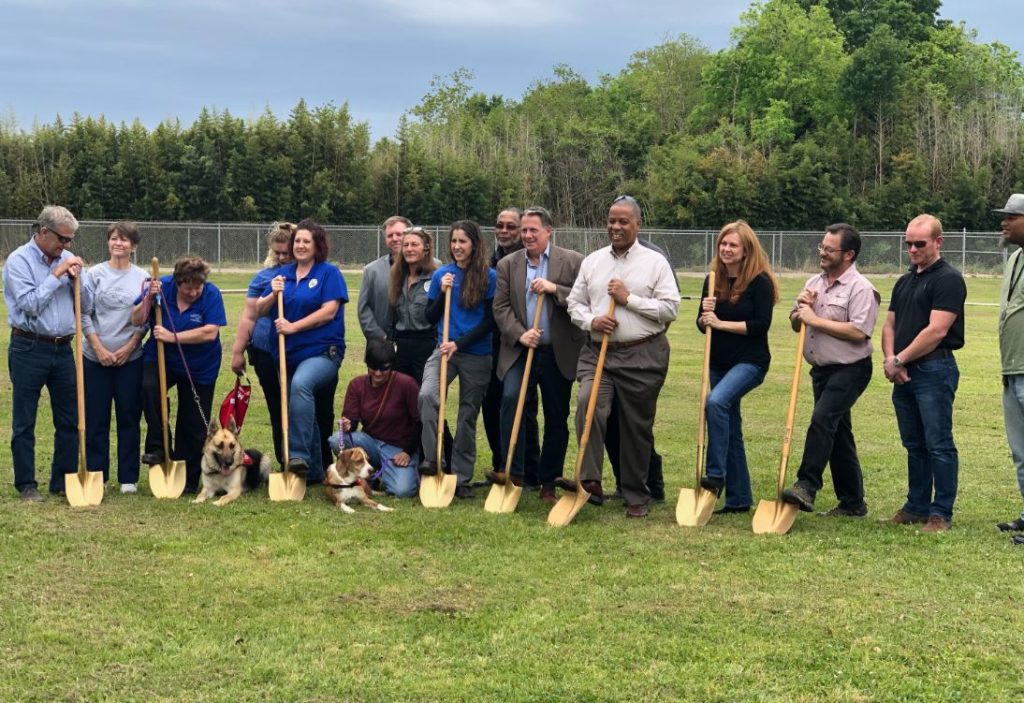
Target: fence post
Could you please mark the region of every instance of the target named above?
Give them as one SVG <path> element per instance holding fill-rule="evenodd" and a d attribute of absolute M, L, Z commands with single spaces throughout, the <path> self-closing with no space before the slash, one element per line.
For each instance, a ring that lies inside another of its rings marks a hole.
<path fill-rule="evenodd" d="M 221 250 L 221 224 L 219 221 L 217 224 L 217 262 L 218 270 L 222 269 Z"/>
<path fill-rule="evenodd" d="M 191 255 L 191 231 L 190 227 L 187 227 L 187 240 L 186 244 L 187 254 Z"/>
<path fill-rule="evenodd" d="M 902 240 L 902 236 L 897 233 L 898 247 L 898 270 L 902 272 L 903 266 L 903 258 L 902 258 L 904 247 Z"/>
<path fill-rule="evenodd" d="M 961 272 L 964 271 L 966 264 L 966 247 L 967 231 L 965 227 L 962 230 L 962 251 Z"/>
<path fill-rule="evenodd" d="M 259 267 L 261 261 L 260 258 L 260 252 L 261 248 L 260 241 L 260 232 L 259 227 L 255 227 L 255 240 L 256 244 L 255 249 L 256 255 L 255 260 L 255 264 Z"/>
<path fill-rule="evenodd" d="M 381 232 L 381 228 L 378 226 L 376 229 L 376 258 L 380 258 L 381 254 L 380 248 Z"/>

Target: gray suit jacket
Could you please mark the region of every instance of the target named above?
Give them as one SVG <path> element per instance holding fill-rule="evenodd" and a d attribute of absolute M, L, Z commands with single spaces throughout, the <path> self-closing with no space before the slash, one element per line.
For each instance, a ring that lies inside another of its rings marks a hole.
<path fill-rule="evenodd" d="M 386 254 L 365 266 L 357 304 L 357 313 L 361 329 L 368 340 L 373 338 L 384 339 L 390 332 L 390 307 L 388 297 L 388 291 L 390 268 L 390 254 Z"/>
<path fill-rule="evenodd" d="M 550 324 L 549 333 L 559 370 L 566 379 L 574 379 L 579 353 L 586 336 L 585 332 L 571 322 L 567 310 L 567 299 L 578 274 L 583 257 L 580 253 L 551 244 L 547 279 L 556 285 L 557 292 L 544 298 Z M 533 322 L 526 319 L 526 255 L 524 251 L 517 251 L 501 259 L 497 265 L 497 289 L 493 304 L 494 316 L 500 336 L 500 346 L 496 374 L 501 380 L 526 348 L 517 341 Z"/>

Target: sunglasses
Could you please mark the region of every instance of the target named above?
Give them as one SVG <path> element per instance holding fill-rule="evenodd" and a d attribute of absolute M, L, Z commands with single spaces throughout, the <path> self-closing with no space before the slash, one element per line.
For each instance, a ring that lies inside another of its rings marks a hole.
<path fill-rule="evenodd" d="M 515 231 L 519 229 L 519 225 L 514 223 L 507 223 L 497 222 L 494 227 L 495 230 L 506 231 Z"/>
<path fill-rule="evenodd" d="M 921 249 L 925 247 L 930 242 L 927 240 L 906 240 L 905 244 L 908 249 Z"/>
<path fill-rule="evenodd" d="M 387 372 L 393 369 L 393 364 L 387 364 L 380 367 L 376 368 L 368 366 L 367 368 L 370 372 L 383 373 Z"/>
<path fill-rule="evenodd" d="M 70 237 L 64 236 L 53 230 L 46 227 L 41 228 L 54 235 L 57 239 L 63 246 L 67 247 L 71 246 L 74 240 L 74 236 Z"/>

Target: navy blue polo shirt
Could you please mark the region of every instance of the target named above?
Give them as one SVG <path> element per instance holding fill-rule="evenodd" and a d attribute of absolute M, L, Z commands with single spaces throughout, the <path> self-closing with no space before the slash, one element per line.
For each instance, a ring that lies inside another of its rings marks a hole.
<path fill-rule="evenodd" d="M 276 273 L 284 277 L 284 319 L 294 322 L 304 318 L 322 307 L 324 303 L 334 300 L 340 301 L 334 319 L 324 325 L 286 336 L 286 358 L 289 366 L 294 366 L 306 359 L 325 353 L 329 347 L 335 346 L 341 356 L 345 350 L 344 304 L 348 302 L 347 284 L 338 268 L 327 260 L 313 265 L 308 274 L 299 282 L 296 277 L 297 264 L 293 263 L 280 267 Z M 277 354 L 279 348 L 274 344 L 272 353 Z M 276 319 L 276 308 L 269 314 Z M 270 287 L 268 282 L 264 295 L 269 293 Z"/>
<path fill-rule="evenodd" d="M 206 325 L 226 326 L 227 322 L 221 291 L 210 282 L 206 282 L 198 299 L 184 311 L 180 311 L 177 305 L 177 287 L 172 275 L 164 275 L 161 279 L 163 326 L 169 330 L 177 333 L 200 328 Z M 219 333 L 215 339 L 197 344 L 182 344 L 180 348 L 188 365 L 188 371 L 195 383 L 207 385 L 215 383 L 220 369 L 222 352 Z M 179 377 L 186 377 L 186 370 L 176 344 L 165 344 L 165 358 L 168 371 Z M 157 359 L 155 338 L 151 334 L 144 347 L 143 357 L 145 363 L 155 363 Z M 150 311 L 149 324 L 151 331 L 155 323 L 155 313 L 156 307 L 155 302 Z M 141 301 L 141 296 L 135 302 Z"/>
<path fill-rule="evenodd" d="M 449 340 L 455 340 L 468 334 L 484 320 L 485 306 L 491 307 L 496 291 L 496 274 L 494 269 L 487 269 L 488 281 L 484 299 L 470 310 L 463 307 L 461 299 L 461 290 L 464 271 L 454 263 L 449 263 L 435 271 L 431 279 L 427 298 L 432 301 L 441 295 L 441 278 L 448 273 L 454 273 L 454 280 L 452 289 L 449 328 Z M 477 355 L 489 355 L 492 351 L 492 331 L 464 349 L 460 348 L 459 352 Z M 443 318 L 437 324 L 437 340 L 439 345 L 443 338 Z"/>
<path fill-rule="evenodd" d="M 250 338 L 250 343 L 254 348 L 267 352 L 273 352 L 276 333 L 273 324 L 273 319 L 269 316 L 261 316 L 256 319 Z M 256 273 L 249 284 L 246 296 L 249 299 L 262 297 L 265 291 L 269 289 L 269 281 L 277 275 L 280 267 L 271 267 L 260 270 Z"/>

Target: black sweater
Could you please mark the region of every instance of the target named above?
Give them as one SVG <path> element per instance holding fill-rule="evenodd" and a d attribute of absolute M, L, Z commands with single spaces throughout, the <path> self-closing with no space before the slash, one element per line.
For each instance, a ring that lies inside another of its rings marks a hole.
<path fill-rule="evenodd" d="M 736 303 L 726 300 L 717 302 L 715 313 L 720 320 L 733 322 L 746 321 L 747 335 L 720 330 L 713 330 L 711 347 L 710 366 L 718 370 L 725 371 L 740 363 L 752 363 L 767 372 L 771 359 L 768 343 L 768 331 L 771 325 L 774 302 L 773 286 L 767 274 L 762 273 L 752 281 Z M 702 289 L 702 299 L 708 295 L 708 282 L 706 277 Z M 700 317 L 700 307 L 698 306 L 697 321 Z"/>

